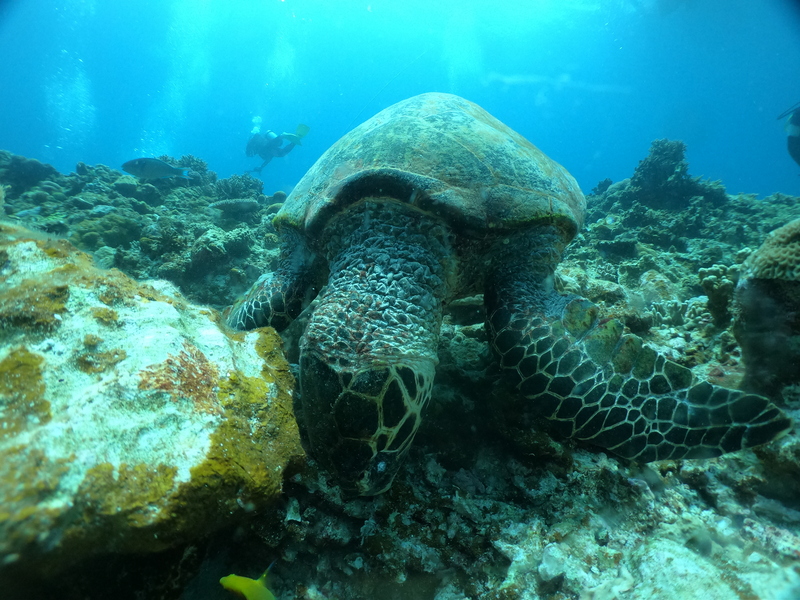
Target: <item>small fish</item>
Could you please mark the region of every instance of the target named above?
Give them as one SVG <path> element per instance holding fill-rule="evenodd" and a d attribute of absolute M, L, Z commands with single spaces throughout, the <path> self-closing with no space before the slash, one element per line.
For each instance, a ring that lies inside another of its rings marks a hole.
<path fill-rule="evenodd" d="M 174 167 L 161 160 L 153 158 L 140 158 L 128 161 L 122 165 L 122 169 L 128 173 L 144 180 L 148 180 L 172 177 L 178 177 L 188 179 L 188 169 L 178 167 Z"/>
<path fill-rule="evenodd" d="M 247 600 L 275 600 L 275 597 L 268 588 L 268 575 L 270 566 L 257 581 L 247 577 L 240 576 L 233 574 L 220 578 L 220 583 L 225 589 L 233 592 Z"/>
<path fill-rule="evenodd" d="M 41 206 L 37 206 L 30 209 L 23 210 L 16 213 L 13 216 L 21 218 L 27 218 L 39 215 L 41 211 Z"/>

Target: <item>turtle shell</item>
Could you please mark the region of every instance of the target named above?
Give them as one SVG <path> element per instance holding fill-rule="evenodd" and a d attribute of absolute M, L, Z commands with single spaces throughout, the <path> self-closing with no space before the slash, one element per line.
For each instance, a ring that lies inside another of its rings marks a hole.
<path fill-rule="evenodd" d="M 565 169 L 524 138 L 475 104 L 455 95 L 440 93 L 425 93 L 392 105 L 346 134 L 326 151 L 299 182 L 276 216 L 275 226 L 293 226 L 312 236 L 323 229 L 331 216 L 364 197 L 391 197 L 437 214 L 454 227 L 479 234 L 489 229 L 507 230 L 546 222 L 558 225 L 568 242 L 582 226 L 585 210 L 585 199 L 576 181 Z"/>

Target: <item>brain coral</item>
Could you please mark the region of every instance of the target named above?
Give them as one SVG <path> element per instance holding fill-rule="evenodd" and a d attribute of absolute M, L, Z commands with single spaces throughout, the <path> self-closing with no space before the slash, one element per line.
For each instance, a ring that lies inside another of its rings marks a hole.
<path fill-rule="evenodd" d="M 763 279 L 781 279 L 789 281 L 800 281 L 800 219 L 796 219 L 770 233 L 766 238 L 762 246 L 745 261 L 743 276 L 748 278 Z"/>

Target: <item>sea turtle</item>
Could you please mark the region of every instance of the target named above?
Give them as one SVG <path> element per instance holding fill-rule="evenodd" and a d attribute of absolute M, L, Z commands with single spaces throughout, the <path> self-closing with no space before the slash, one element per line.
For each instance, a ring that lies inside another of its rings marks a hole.
<path fill-rule="evenodd" d="M 689 370 L 663 357 L 624 330 L 620 321 L 600 318 L 596 305 L 577 296 L 558 294 L 553 288 L 554 270 L 566 245 L 582 227 L 586 202 L 573 176 L 522 137 L 473 103 L 451 94 L 429 93 L 398 102 L 351 131 L 329 148 L 297 185 L 272 222 L 283 240 L 278 270 L 265 274 L 228 313 L 228 323 L 239 330 L 270 325 L 282 330 L 296 317 L 315 291 L 321 289 L 300 344 L 300 395 L 296 413 L 310 453 L 350 495 L 374 495 L 388 489 L 417 431 L 432 390 L 443 307 L 454 298 L 484 293 L 488 339 L 502 371 L 524 400 L 565 435 L 640 461 L 716 455 L 769 441 L 788 428 L 791 421 L 765 398 L 696 381 Z"/>

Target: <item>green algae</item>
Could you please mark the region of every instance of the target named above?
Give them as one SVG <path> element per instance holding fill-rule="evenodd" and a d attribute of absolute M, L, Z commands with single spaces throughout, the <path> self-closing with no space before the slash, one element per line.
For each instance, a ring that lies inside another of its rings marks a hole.
<path fill-rule="evenodd" d="M 125 524 L 136 528 L 153 526 L 156 521 L 169 519 L 169 513 L 164 511 L 154 512 L 152 508 L 163 503 L 164 499 L 175 489 L 176 467 L 164 465 L 129 464 L 123 463 L 116 467 L 106 461 L 88 470 L 78 491 L 78 496 L 84 500 L 83 511 L 83 519 L 87 521 L 100 517 L 126 521 Z"/>
<path fill-rule="evenodd" d="M 108 327 L 119 326 L 118 313 L 113 309 L 105 307 L 91 307 L 90 311 L 91 311 L 93 317 L 101 324 Z"/>
<path fill-rule="evenodd" d="M 6 291 L 0 297 L 0 328 L 19 328 L 31 330 L 50 330 L 58 326 L 61 322 L 60 315 L 66 311 L 66 304 L 70 296 L 68 285 L 48 283 L 44 281 L 28 279 Z"/>
<path fill-rule="evenodd" d="M 34 420 L 40 424 L 46 423 L 51 419 L 50 404 L 44 397 L 46 389 L 42 374 L 43 357 L 29 351 L 23 346 L 11 351 L 0 363 L 0 408 L 3 425 L 0 429 L 0 439 L 13 436 L 26 428 L 29 422 Z"/>

